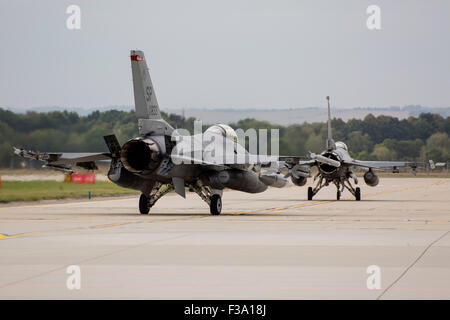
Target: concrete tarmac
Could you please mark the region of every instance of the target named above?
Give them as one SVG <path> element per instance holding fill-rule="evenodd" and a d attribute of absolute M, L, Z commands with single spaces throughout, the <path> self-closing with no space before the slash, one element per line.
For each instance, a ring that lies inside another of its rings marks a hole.
<path fill-rule="evenodd" d="M 224 192 L 223 213 L 219 216 L 211 216 L 207 205 L 195 193 L 187 193 L 187 200 L 171 193 L 159 201 L 148 215 L 138 215 L 137 197 L 72 200 L 0 205 L 0 299 L 301 299 L 450 299 L 450 179 L 424 178 L 383 178 L 375 189 L 362 184 L 362 200 L 358 202 L 346 191 L 341 201 L 335 201 L 336 191 L 334 187 L 325 188 L 311 201 L 306 201 L 306 187 L 291 186 L 283 189 L 273 189 L 254 195 L 231 191 Z M 74 277 L 66 271 L 72 264 L 80 267 L 80 289 L 68 289 L 67 282 Z M 380 288 L 368 289 L 367 282 L 379 274 Z M 367 274 L 367 268 L 374 265 L 379 267 L 379 273 Z"/>

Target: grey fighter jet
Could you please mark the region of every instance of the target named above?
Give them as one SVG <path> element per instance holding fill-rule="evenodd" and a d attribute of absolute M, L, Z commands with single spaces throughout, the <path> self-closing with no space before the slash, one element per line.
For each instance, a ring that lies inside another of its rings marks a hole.
<path fill-rule="evenodd" d="M 88 153 L 84 154 L 66 153 L 43 153 L 14 148 L 14 152 L 20 156 L 45 162 L 44 167 L 71 172 L 73 165 L 92 170 L 97 169 L 96 161 L 110 160 L 109 179 L 120 186 L 137 190 L 142 193 L 139 200 L 139 210 L 141 214 L 147 214 L 156 201 L 172 190 L 185 198 L 185 188 L 195 192 L 209 205 L 211 214 L 216 215 L 221 213 L 223 188 L 228 188 L 249 193 L 259 193 L 265 191 L 268 186 L 281 187 L 286 185 L 288 179 L 272 170 L 262 171 L 260 167 L 277 165 L 277 157 L 249 154 L 237 141 L 236 132 L 229 126 L 222 124 L 212 126 L 202 134 L 193 136 L 181 135 L 162 118 L 143 52 L 133 49 L 130 54 L 136 114 L 140 136 L 130 140 L 121 146 L 114 134 L 104 137 L 110 153 Z"/>
<path fill-rule="evenodd" d="M 330 103 L 329 98 L 327 95 L 328 109 L 328 136 L 326 142 L 326 150 L 320 154 L 310 153 L 308 157 L 280 157 L 279 160 L 283 162 L 280 166 L 280 171 L 285 173 L 285 177 L 291 177 L 291 181 L 298 186 L 302 186 L 306 184 L 308 177 L 311 177 L 310 171 L 312 167 L 316 167 L 318 171 L 313 181 L 319 180 L 314 187 L 308 187 L 307 196 L 309 201 L 324 187 L 334 183 L 337 189 L 336 197 L 339 201 L 342 193 L 346 188 L 354 197 L 358 202 L 361 198 L 361 192 L 359 187 L 354 187 L 349 180 L 351 179 L 358 185 L 358 180 L 356 176 L 352 171 L 352 167 L 360 167 L 368 169 L 364 175 L 364 180 L 367 185 L 374 187 L 379 183 L 379 178 L 373 170 L 391 170 L 395 173 L 398 173 L 400 167 L 411 167 L 414 174 L 418 166 L 427 164 L 412 162 L 390 161 L 362 161 L 353 159 L 349 154 L 347 146 L 343 141 L 334 142 L 332 135 L 330 109 Z M 433 167 L 433 163 L 430 159 L 430 166 Z"/>

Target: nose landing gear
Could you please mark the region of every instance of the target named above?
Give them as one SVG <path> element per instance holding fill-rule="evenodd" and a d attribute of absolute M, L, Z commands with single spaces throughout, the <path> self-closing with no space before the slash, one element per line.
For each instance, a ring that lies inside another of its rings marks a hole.
<path fill-rule="evenodd" d="M 361 191 L 359 187 L 354 188 L 350 182 L 348 178 L 341 180 L 334 180 L 333 182 L 336 186 L 337 190 L 336 197 L 336 201 L 341 199 L 342 192 L 346 189 L 354 196 L 356 201 L 361 201 Z M 330 181 L 326 180 L 323 176 L 320 176 L 320 180 L 314 188 L 308 186 L 308 190 L 307 194 L 308 200 L 312 200 L 313 197 L 319 192 L 322 187 L 328 186 Z M 356 184 L 358 179 L 354 179 Z"/>
<path fill-rule="evenodd" d="M 361 199 L 361 194 L 360 189 L 358 186 L 355 190 L 355 195 L 354 193 L 356 201 L 360 201 Z"/>

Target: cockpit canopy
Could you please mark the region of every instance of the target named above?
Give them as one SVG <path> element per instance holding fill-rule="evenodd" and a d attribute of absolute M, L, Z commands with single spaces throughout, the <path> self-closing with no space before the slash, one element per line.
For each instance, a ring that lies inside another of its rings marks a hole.
<path fill-rule="evenodd" d="M 339 148 L 343 149 L 347 151 L 348 151 L 348 147 L 347 146 L 344 142 L 340 141 L 339 141 L 335 143 L 336 147 Z"/>
<path fill-rule="evenodd" d="M 238 137 L 234 129 L 229 126 L 225 124 L 215 124 L 207 129 L 204 134 L 208 133 L 217 134 L 232 140 L 236 142 L 238 142 Z"/>

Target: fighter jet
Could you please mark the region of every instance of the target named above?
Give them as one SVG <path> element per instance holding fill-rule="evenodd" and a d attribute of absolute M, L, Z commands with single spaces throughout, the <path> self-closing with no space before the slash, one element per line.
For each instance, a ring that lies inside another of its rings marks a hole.
<path fill-rule="evenodd" d="M 108 178 L 117 185 L 140 191 L 139 210 L 141 214 L 148 214 L 150 210 L 160 198 L 172 190 L 185 198 L 185 187 L 196 193 L 209 205 L 211 215 L 221 214 L 223 189 L 228 188 L 249 193 L 259 193 L 265 191 L 268 186 L 284 187 L 288 180 L 282 175 L 271 169 L 265 172 L 260 168 L 277 165 L 278 157 L 250 154 L 238 143 L 236 131 L 224 124 L 213 125 L 203 133 L 191 136 L 181 134 L 162 118 L 148 69 L 144 53 L 138 50 L 132 50 L 130 54 L 136 115 L 138 123 L 139 136 L 128 141 L 121 146 L 114 134 L 103 137 L 110 153 L 54 153 L 29 151 L 19 148 L 13 148 L 16 154 L 23 157 L 43 161 L 45 167 L 71 173 L 73 165 L 90 170 L 98 169 L 95 161 L 110 160 Z"/>
<path fill-rule="evenodd" d="M 317 184 L 313 187 L 308 187 L 307 197 L 310 201 L 322 188 L 331 184 L 335 185 L 337 189 L 336 199 L 340 200 L 342 193 L 346 188 L 354 197 L 358 202 L 361 198 L 361 192 L 359 187 L 354 187 L 349 180 L 354 180 L 355 185 L 358 184 L 358 178 L 352 171 L 352 167 L 361 167 L 367 169 L 364 175 L 364 180 L 367 185 L 374 187 L 379 184 L 379 178 L 373 170 L 391 170 L 395 173 L 398 173 L 400 167 L 410 167 L 415 174 L 417 167 L 422 163 L 394 161 L 362 161 L 353 159 L 349 154 L 347 146 L 344 142 L 340 141 L 334 142 L 332 135 L 330 107 L 330 99 L 327 95 L 328 109 L 328 136 L 326 142 L 326 150 L 320 154 L 310 153 L 308 157 L 282 157 L 278 158 L 285 163 L 280 164 L 280 171 L 285 173 L 285 177 L 291 177 L 291 181 L 298 186 L 304 186 L 311 175 L 310 171 L 312 167 L 316 167 L 318 171 L 314 178 L 314 181 L 318 180 Z M 430 166 L 433 167 L 433 163 L 430 159 Z"/>

